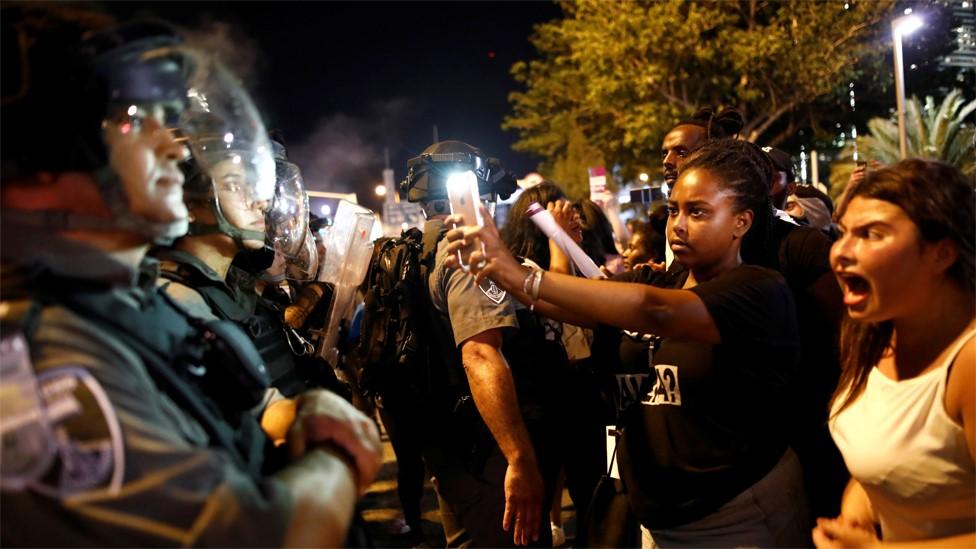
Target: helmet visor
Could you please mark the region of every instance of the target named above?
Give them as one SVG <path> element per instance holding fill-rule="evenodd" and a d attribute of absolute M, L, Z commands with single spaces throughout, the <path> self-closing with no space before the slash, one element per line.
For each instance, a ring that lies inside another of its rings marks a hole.
<path fill-rule="evenodd" d="M 277 161 L 276 165 L 277 181 L 274 198 L 267 217 L 268 226 L 267 231 L 269 242 L 277 252 L 289 258 L 297 256 L 305 244 L 309 215 L 308 199 L 306 194 L 300 169 L 295 164 L 285 161 Z"/>

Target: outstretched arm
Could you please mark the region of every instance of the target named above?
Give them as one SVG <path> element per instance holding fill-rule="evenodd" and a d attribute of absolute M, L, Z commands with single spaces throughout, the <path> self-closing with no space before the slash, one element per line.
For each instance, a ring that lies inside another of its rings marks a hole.
<path fill-rule="evenodd" d="M 721 339 L 718 329 L 704 304 L 698 296 L 688 290 L 664 290 L 649 285 L 585 279 L 549 272 L 543 276 L 538 297 L 558 309 L 546 310 L 544 304 L 538 305 L 542 314 L 579 325 L 588 324 L 568 319 L 574 316 L 625 329 L 655 334 L 665 337 L 686 337 L 709 343 L 718 343 Z M 521 300 L 533 301 L 522 288 L 530 271 L 518 263 L 504 245 L 490 217 L 485 215 L 485 227 L 461 227 L 447 233 L 451 253 L 462 246 L 465 237 L 478 235 L 486 247 L 485 265 L 477 274 L 479 280 L 488 277 Z M 477 264 L 482 258 L 479 250 L 472 255 L 471 264 Z"/>

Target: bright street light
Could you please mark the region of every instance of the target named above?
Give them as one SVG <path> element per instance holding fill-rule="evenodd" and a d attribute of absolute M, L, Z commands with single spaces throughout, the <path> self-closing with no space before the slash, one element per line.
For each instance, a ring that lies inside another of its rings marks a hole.
<path fill-rule="evenodd" d="M 385 185 L 386 184 L 380 184 L 375 187 L 374 191 L 377 197 L 385 197 L 387 193 L 387 189 Z"/>
<path fill-rule="evenodd" d="M 902 49 L 902 38 L 920 28 L 923 24 L 921 18 L 916 15 L 905 15 L 894 19 L 891 23 L 893 39 L 895 74 L 896 100 L 899 134 L 899 147 L 900 159 L 905 159 L 907 155 L 907 140 L 905 124 L 905 100 L 904 77 Z"/>
<path fill-rule="evenodd" d="M 645 183 L 649 181 L 649 176 L 647 173 L 641 172 L 638 177 L 640 181 Z"/>

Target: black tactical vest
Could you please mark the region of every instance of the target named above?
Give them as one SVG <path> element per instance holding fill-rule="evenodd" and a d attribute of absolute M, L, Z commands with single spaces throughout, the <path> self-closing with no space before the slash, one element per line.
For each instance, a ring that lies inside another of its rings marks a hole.
<path fill-rule="evenodd" d="M 24 317 L 18 320 L 18 327 L 30 342 L 43 308 L 47 306 L 63 306 L 122 341 L 139 356 L 158 388 L 201 425 L 208 436 L 210 446 L 223 449 L 240 469 L 257 481 L 261 479 L 266 449 L 271 445 L 250 410 L 259 402 L 268 382 L 261 359 L 240 330 L 234 324 L 218 321 L 205 322 L 189 317 L 160 290 L 150 287 L 138 308 L 103 286 L 84 281 L 34 272 L 27 285 L 28 297 L 32 303 Z"/>
<path fill-rule="evenodd" d="M 161 262 L 161 277 L 188 286 L 199 293 L 217 317 L 234 322 L 249 336 L 263 359 L 272 385 L 279 389 L 285 396 L 293 396 L 306 388 L 305 381 L 298 375 L 294 359 L 280 315 L 275 305 L 258 297 L 254 290 L 254 278 L 236 267 L 231 266 L 226 282 L 218 278 L 217 274 L 204 263 L 190 254 L 177 250 L 167 249 L 155 253 Z"/>

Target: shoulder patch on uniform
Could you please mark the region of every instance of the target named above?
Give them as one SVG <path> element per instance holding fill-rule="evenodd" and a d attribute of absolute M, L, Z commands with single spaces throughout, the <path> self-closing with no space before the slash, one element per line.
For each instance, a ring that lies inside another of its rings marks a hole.
<path fill-rule="evenodd" d="M 503 301 L 507 294 L 506 290 L 503 290 L 489 278 L 484 278 L 479 285 L 479 289 L 494 303 L 499 304 Z"/>
<path fill-rule="evenodd" d="M 54 458 L 55 447 L 53 434 L 45 413 L 36 377 L 33 371 L 26 341 L 20 331 L 0 336 L 0 400 L 0 437 L 0 487 L 4 490 L 22 490 L 47 472 Z"/>
<path fill-rule="evenodd" d="M 55 460 L 45 476 L 30 486 L 38 491 L 62 498 L 93 489 L 105 489 L 114 494 L 122 487 L 124 468 L 124 445 L 121 427 L 115 410 L 102 386 L 90 372 L 80 367 L 67 366 L 41 372 L 37 377 L 43 406 L 52 430 L 56 447 Z"/>

